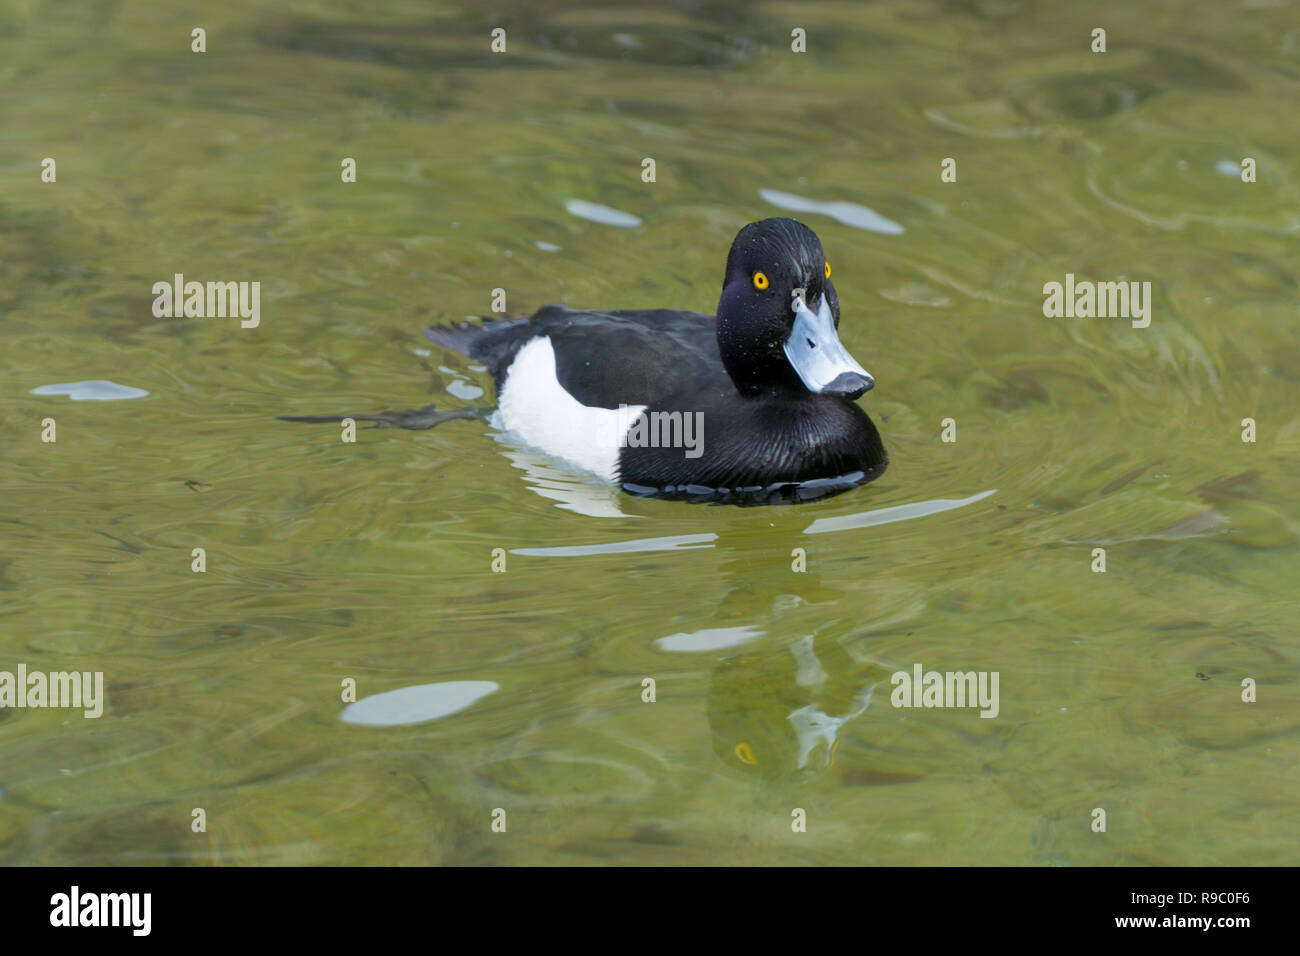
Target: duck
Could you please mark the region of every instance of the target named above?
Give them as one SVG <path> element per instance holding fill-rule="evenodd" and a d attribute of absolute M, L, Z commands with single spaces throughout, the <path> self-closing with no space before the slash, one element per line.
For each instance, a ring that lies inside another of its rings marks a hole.
<path fill-rule="evenodd" d="M 730 247 L 715 315 L 668 309 L 597 311 L 548 304 L 529 317 L 424 329 L 431 342 L 481 363 L 492 374 L 497 404 L 492 423 L 527 444 L 637 496 L 740 505 L 798 503 L 838 494 L 877 478 L 889 464 L 880 433 L 857 402 L 876 382 L 839 338 L 840 309 L 829 263 L 816 232 L 797 220 L 781 217 L 751 222 L 740 229 Z"/>

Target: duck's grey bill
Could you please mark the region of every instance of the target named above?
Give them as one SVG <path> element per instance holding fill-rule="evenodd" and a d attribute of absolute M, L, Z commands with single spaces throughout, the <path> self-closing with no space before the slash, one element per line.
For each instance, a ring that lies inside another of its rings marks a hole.
<path fill-rule="evenodd" d="M 856 398 L 874 386 L 874 379 L 848 352 L 839 339 L 829 304 L 823 295 L 816 315 L 802 301 L 797 305 L 793 327 L 784 348 L 788 361 L 810 392 Z"/>

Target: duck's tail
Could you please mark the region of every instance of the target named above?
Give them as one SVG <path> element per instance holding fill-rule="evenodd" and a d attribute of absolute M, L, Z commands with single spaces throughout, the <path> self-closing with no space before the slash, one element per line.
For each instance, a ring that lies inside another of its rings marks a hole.
<path fill-rule="evenodd" d="M 474 351 L 475 342 L 487 333 L 528 322 L 528 318 L 513 318 L 509 319 L 487 320 L 478 325 L 467 323 L 423 329 L 426 337 L 436 344 L 467 357 L 480 358 Z"/>

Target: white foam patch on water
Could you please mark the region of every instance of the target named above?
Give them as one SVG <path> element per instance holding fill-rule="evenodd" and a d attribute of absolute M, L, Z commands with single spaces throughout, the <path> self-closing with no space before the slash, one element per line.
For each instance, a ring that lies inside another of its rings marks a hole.
<path fill-rule="evenodd" d="M 657 639 L 654 643 L 659 649 L 674 652 L 700 652 L 717 650 L 742 645 L 764 634 L 763 629 L 753 626 L 734 627 L 706 629 L 694 632 L 675 634 Z"/>
<path fill-rule="evenodd" d="M 118 384 L 107 380 L 91 380 L 78 382 L 46 385 L 31 389 L 31 395 L 67 395 L 72 401 L 114 401 L 141 398 L 149 395 L 149 391 Z"/>
<path fill-rule="evenodd" d="M 1239 163 L 1229 160 L 1221 160 L 1215 163 L 1215 170 L 1222 175 L 1233 178 L 1239 178 L 1242 172 L 1242 168 Z"/>
<path fill-rule="evenodd" d="M 905 230 L 903 226 L 862 205 L 845 201 L 819 201 L 780 191 L 768 189 L 759 189 L 760 198 L 782 209 L 799 212 L 810 212 L 826 215 L 845 225 L 870 231 L 891 235 L 902 234 Z"/>
<path fill-rule="evenodd" d="M 962 499 L 938 499 L 874 510 L 857 514 L 818 519 L 805 529 L 804 534 L 813 534 L 867 527 L 891 523 L 953 510 L 981 500 L 995 493 L 997 489 L 993 489 Z"/>
<path fill-rule="evenodd" d="M 499 689 L 499 685 L 491 681 L 453 681 L 417 685 L 369 696 L 351 704 L 342 711 L 341 720 L 348 723 L 375 726 L 394 726 L 432 721 L 461 711 L 485 696 Z"/>
<path fill-rule="evenodd" d="M 609 207 L 579 199 L 570 199 L 565 202 L 567 212 L 577 217 L 608 225 L 626 228 L 632 228 L 640 225 L 642 220 L 634 215 L 613 209 Z"/>
<path fill-rule="evenodd" d="M 552 253 L 561 251 L 561 246 L 539 240 L 535 241 L 535 245 L 539 250 Z"/>

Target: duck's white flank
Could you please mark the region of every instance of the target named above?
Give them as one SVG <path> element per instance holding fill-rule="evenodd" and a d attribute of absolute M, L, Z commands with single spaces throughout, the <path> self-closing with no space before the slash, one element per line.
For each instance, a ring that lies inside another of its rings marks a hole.
<path fill-rule="evenodd" d="M 529 341 L 520 349 L 508 370 L 498 400 L 498 411 L 502 426 L 533 447 L 569 462 L 610 481 L 616 480 L 619 450 L 634 418 L 646 410 L 645 404 L 612 409 L 585 406 L 564 389 L 557 380 L 555 355 L 550 337 L 540 336 Z"/>

